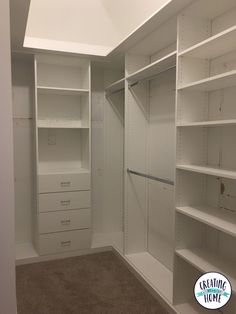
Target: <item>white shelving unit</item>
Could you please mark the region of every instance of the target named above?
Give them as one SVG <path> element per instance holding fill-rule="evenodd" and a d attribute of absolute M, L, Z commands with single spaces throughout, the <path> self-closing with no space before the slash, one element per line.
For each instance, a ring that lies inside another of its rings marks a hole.
<path fill-rule="evenodd" d="M 37 55 L 35 59 L 36 119 L 36 145 L 37 167 L 37 212 L 36 216 L 37 228 L 35 239 L 38 255 L 45 255 L 91 248 L 91 213 L 90 204 L 91 148 L 90 113 L 91 109 L 90 92 L 90 63 L 86 60 L 61 56 L 43 55 Z"/>
<path fill-rule="evenodd" d="M 202 273 L 213 271 L 223 273 L 230 281 L 235 295 L 236 261 L 236 254 L 232 250 L 236 243 L 236 205 L 234 199 L 234 192 L 236 181 L 236 168 L 234 162 L 234 149 L 232 140 L 236 133 L 235 123 L 234 94 L 236 83 L 236 47 L 235 43 L 236 29 L 235 21 L 236 13 L 236 2 L 229 0 L 222 2 L 196 0 L 178 16 L 178 36 L 177 59 L 178 71 L 177 75 L 176 108 L 176 243 L 174 273 L 174 303 L 179 313 L 204 313 L 203 309 L 197 306 L 192 293 L 189 293 L 187 289 L 193 289 L 194 283 Z M 221 309 L 219 313 L 235 314 L 236 306 L 234 295 L 227 306 Z"/>
<path fill-rule="evenodd" d="M 174 232 L 174 190 L 173 186 L 174 176 L 174 122 L 176 75 L 176 29 L 177 25 L 176 16 L 174 16 L 134 45 L 127 52 L 125 59 L 126 84 L 125 89 L 125 213 L 124 220 L 125 224 L 124 237 L 126 261 L 145 279 L 156 293 L 172 308 Z M 163 146 L 163 138 L 161 134 L 165 134 L 167 140 Z M 142 175 L 142 174 L 151 176 L 157 180 Z M 168 225 L 168 229 L 162 227 Z M 131 170 L 127 174 L 127 169 Z"/>
<path fill-rule="evenodd" d="M 235 264 L 236 263 L 227 261 L 222 255 L 222 257 L 217 254 L 218 253 L 215 254 L 205 249 L 180 249 L 182 250 L 177 250 L 176 252 L 179 256 L 198 269 L 203 272 L 209 272 L 214 271 L 219 272 L 225 274 L 228 279 L 230 280 L 232 287 L 233 292 L 235 293 L 236 291 L 235 268 Z"/>

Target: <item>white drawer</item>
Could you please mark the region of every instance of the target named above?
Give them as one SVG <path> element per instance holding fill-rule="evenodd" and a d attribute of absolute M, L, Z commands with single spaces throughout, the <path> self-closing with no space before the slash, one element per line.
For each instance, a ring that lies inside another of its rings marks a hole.
<path fill-rule="evenodd" d="M 73 251 L 77 250 L 90 248 L 91 244 L 91 229 L 86 229 L 82 230 L 78 230 L 66 232 L 61 232 L 57 233 L 40 235 L 39 238 L 39 251 L 40 255 L 44 255 L 51 254 L 60 253 L 68 251 Z"/>
<path fill-rule="evenodd" d="M 77 191 L 75 192 L 69 192 L 55 193 L 43 194 L 39 194 L 38 199 L 39 197 L 39 212 L 44 212 L 57 211 L 73 209 L 85 208 L 89 208 L 90 206 L 90 191 Z"/>
<path fill-rule="evenodd" d="M 38 176 L 38 185 L 39 193 L 44 193 L 53 192 L 83 190 L 90 190 L 90 173 L 77 173 L 73 174 L 42 174 Z"/>
<path fill-rule="evenodd" d="M 54 232 L 67 231 L 71 230 L 80 229 L 90 228 L 91 224 L 91 210 L 87 208 L 88 209 L 83 209 L 63 211 L 56 212 L 40 213 L 39 216 L 39 233 L 41 234 Z"/>

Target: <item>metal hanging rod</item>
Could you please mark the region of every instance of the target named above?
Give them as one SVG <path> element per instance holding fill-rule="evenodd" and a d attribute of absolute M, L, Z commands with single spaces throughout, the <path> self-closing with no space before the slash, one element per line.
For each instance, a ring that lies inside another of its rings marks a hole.
<path fill-rule="evenodd" d="M 127 173 L 132 174 L 138 176 L 144 177 L 152 180 L 164 183 L 170 185 L 174 185 L 174 182 L 170 180 L 166 179 L 164 179 L 150 175 L 141 173 L 136 171 L 134 171 L 128 168 L 127 171 Z"/>
<path fill-rule="evenodd" d="M 144 79 L 137 80 L 137 81 L 133 83 L 129 83 L 128 86 L 130 88 L 140 83 L 141 82 L 149 81 L 152 80 L 157 77 L 161 74 L 171 69 L 176 68 L 176 65 L 175 65 L 173 66 L 172 66 L 164 70 L 159 72 L 159 73 L 152 76 L 148 77 Z"/>

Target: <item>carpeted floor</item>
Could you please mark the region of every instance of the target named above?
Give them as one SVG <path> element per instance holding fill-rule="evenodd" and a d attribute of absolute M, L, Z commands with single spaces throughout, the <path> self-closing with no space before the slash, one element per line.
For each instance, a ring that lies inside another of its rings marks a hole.
<path fill-rule="evenodd" d="M 114 253 L 110 252 L 103 253 L 34 264 L 18 266 L 16 270 L 17 286 L 18 314 L 168 314 L 155 299 L 140 283 Z"/>

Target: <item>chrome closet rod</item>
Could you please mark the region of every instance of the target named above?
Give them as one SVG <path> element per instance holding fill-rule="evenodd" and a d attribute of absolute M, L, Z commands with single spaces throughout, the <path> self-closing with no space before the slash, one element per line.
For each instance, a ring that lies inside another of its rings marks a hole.
<path fill-rule="evenodd" d="M 174 182 L 170 180 L 166 179 L 164 179 L 150 175 L 141 173 L 136 171 L 134 171 L 128 168 L 127 171 L 127 173 L 143 177 L 156 181 L 164 183 L 170 185 L 174 185 Z"/>
<path fill-rule="evenodd" d="M 148 77 L 144 79 L 137 80 L 137 81 L 133 83 L 129 83 L 128 86 L 129 88 L 134 86 L 140 83 L 141 82 L 149 81 L 152 80 L 157 77 L 161 74 L 171 69 L 176 68 L 176 65 L 175 65 L 173 66 L 172 66 L 160 72 L 159 73 L 152 76 Z"/>

